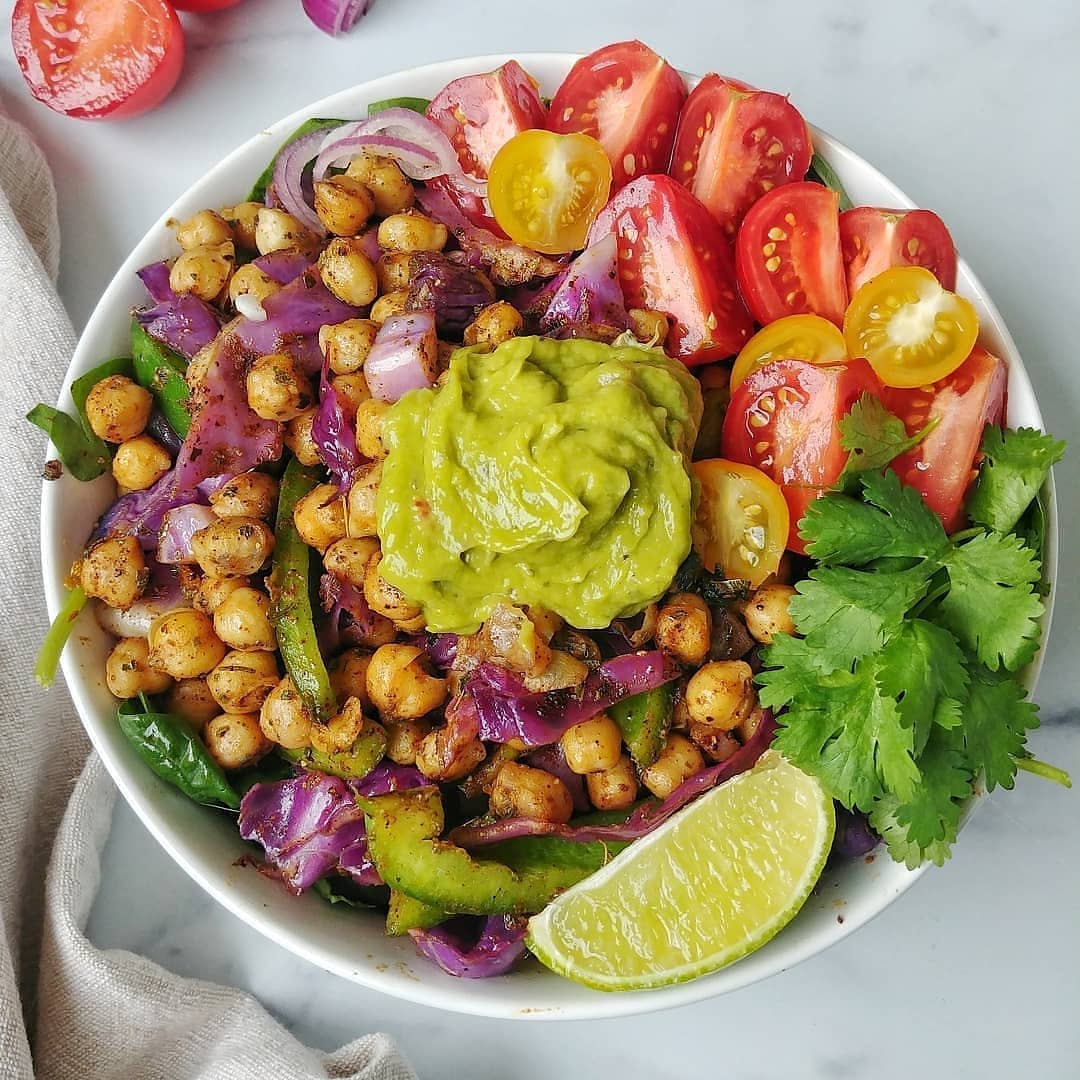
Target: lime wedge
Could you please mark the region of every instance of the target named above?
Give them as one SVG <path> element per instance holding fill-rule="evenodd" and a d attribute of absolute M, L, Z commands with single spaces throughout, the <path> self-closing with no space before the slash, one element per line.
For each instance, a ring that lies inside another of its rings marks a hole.
<path fill-rule="evenodd" d="M 835 830 L 834 804 L 818 782 L 770 750 L 751 771 L 738 775 L 692 804 L 650 835 L 630 846 L 601 870 L 566 891 L 530 921 L 527 942 L 532 952 L 551 970 L 599 990 L 637 990 L 683 982 L 722 968 L 763 945 L 791 920 L 807 899 L 825 864 Z"/>

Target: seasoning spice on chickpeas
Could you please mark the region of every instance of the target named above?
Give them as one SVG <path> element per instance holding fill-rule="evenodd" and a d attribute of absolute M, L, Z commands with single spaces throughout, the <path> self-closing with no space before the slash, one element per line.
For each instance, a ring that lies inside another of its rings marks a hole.
<path fill-rule="evenodd" d="M 310 379 L 300 370 L 292 358 L 282 353 L 275 353 L 259 357 L 248 371 L 245 383 L 248 404 L 255 413 L 264 419 L 283 422 L 293 419 L 312 406 L 314 393 Z"/>
<path fill-rule="evenodd" d="M 312 406 L 300 413 L 286 424 L 283 436 L 284 443 L 303 466 L 313 466 L 321 463 L 321 455 L 313 437 L 313 424 L 318 409 Z"/>
<path fill-rule="evenodd" d="M 379 290 L 378 278 L 374 265 L 365 253 L 361 240 L 345 237 L 335 237 L 319 255 L 318 264 L 324 285 L 339 299 L 348 304 L 358 307 L 364 307 L 374 302 Z"/>
<path fill-rule="evenodd" d="M 794 634 L 796 630 L 794 621 L 789 611 L 789 604 L 796 591 L 791 585 L 778 583 L 767 583 L 760 586 L 749 598 L 744 607 L 743 612 L 747 630 L 756 641 L 765 644 L 772 644 L 775 634 Z"/>
<path fill-rule="evenodd" d="M 269 616 L 270 606 L 269 597 L 263 591 L 245 586 L 234 591 L 215 609 L 213 616 L 214 629 L 220 639 L 234 650 L 274 650 L 277 646 L 277 638 Z"/>
<path fill-rule="evenodd" d="M 366 676 L 372 653 L 356 647 L 345 650 L 332 660 L 328 666 L 328 671 L 331 687 L 337 699 L 342 700 L 352 697 L 357 698 L 365 709 L 371 707 L 371 702 L 367 691 Z"/>
<path fill-rule="evenodd" d="M 427 778 L 437 782 L 453 782 L 463 779 L 475 770 L 486 758 L 488 752 L 478 737 L 463 743 L 452 735 L 446 725 L 430 731 L 422 740 L 416 754 L 415 767 Z"/>
<path fill-rule="evenodd" d="M 175 610 L 159 617 L 152 623 L 149 632 L 149 664 L 156 670 L 165 672 L 176 679 L 204 676 L 220 663 L 227 651 L 225 644 L 216 636 L 211 619 L 203 612 L 191 608 Z"/>
<path fill-rule="evenodd" d="M 448 242 L 449 234 L 446 226 L 415 210 L 408 210 L 387 216 L 378 226 L 378 244 L 384 252 L 400 253 L 436 252 L 442 250 Z"/>
<path fill-rule="evenodd" d="M 311 253 L 319 248 L 318 238 L 292 215 L 285 211 L 276 208 L 260 207 L 256 214 L 255 245 L 259 253 L 263 255 L 285 250 L 295 250 L 305 253 Z"/>
<path fill-rule="evenodd" d="M 348 535 L 354 537 L 377 536 L 376 500 L 383 466 L 379 460 L 357 471 L 346 498 L 347 512 Z"/>
<path fill-rule="evenodd" d="M 370 189 L 355 177 L 343 174 L 315 182 L 313 187 L 315 212 L 328 232 L 340 236 L 354 236 L 362 230 L 375 211 L 375 199 Z"/>
<path fill-rule="evenodd" d="M 265 736 L 260 728 L 258 715 L 253 713 L 223 713 L 207 722 L 202 734 L 204 743 L 211 756 L 223 769 L 233 770 L 250 766 L 272 749 L 272 744 Z"/>
<path fill-rule="evenodd" d="M 573 800 L 568 789 L 561 779 L 545 771 L 515 762 L 505 762 L 498 772 L 491 789 L 490 802 L 491 811 L 498 817 L 523 817 L 533 820 L 565 824 L 573 816 Z"/>
<path fill-rule="evenodd" d="M 170 271 L 169 283 L 172 290 L 178 294 L 189 294 L 210 303 L 224 292 L 235 265 L 234 243 L 230 240 L 222 244 L 194 247 L 183 252 L 175 261 Z"/>
<path fill-rule="evenodd" d="M 229 298 L 235 307 L 238 298 L 242 296 L 251 296 L 260 303 L 280 290 L 281 286 L 272 278 L 253 263 L 249 263 L 235 270 L 229 282 Z"/>
<path fill-rule="evenodd" d="M 447 696 L 446 680 L 433 674 L 427 654 L 417 646 L 404 644 L 388 644 L 380 647 L 371 657 L 366 674 L 366 681 L 369 700 L 383 718 L 390 721 L 422 718 L 444 704 Z"/>
<path fill-rule="evenodd" d="M 380 550 L 378 540 L 373 537 L 348 537 L 332 544 L 324 553 L 324 568 L 339 578 L 358 588 L 363 588 L 367 566 L 370 561 Z"/>
<path fill-rule="evenodd" d="M 247 713 L 258 712 L 266 698 L 280 680 L 276 656 L 270 651 L 233 651 L 228 653 L 206 678 L 207 689 L 221 711 L 237 713 Z"/>
<path fill-rule="evenodd" d="M 120 443 L 113 458 L 111 469 L 116 483 L 127 490 L 145 490 L 158 481 L 172 467 L 172 460 L 168 452 L 158 441 L 147 435 L 143 434 Z"/>
<path fill-rule="evenodd" d="M 298 501 L 294 509 L 293 520 L 298 533 L 307 545 L 323 553 L 333 544 L 346 536 L 345 515 L 342 496 L 336 485 L 325 483 L 316 486 Z"/>
<path fill-rule="evenodd" d="M 369 314 L 370 321 L 380 326 L 392 317 L 405 314 L 409 311 L 409 289 L 401 289 L 381 295 L 372 305 Z"/>
<path fill-rule="evenodd" d="M 423 618 L 421 608 L 407 599 L 399 589 L 390 583 L 381 575 L 379 568 L 382 558 L 381 551 L 377 551 L 368 559 L 365 570 L 363 587 L 365 599 L 372 610 L 390 619 L 402 630 L 408 632 L 419 630 L 423 625 Z"/>
<path fill-rule="evenodd" d="M 699 748 L 687 736 L 672 732 L 667 737 L 664 747 L 652 765 L 641 771 L 641 782 L 652 794 L 662 799 L 671 794 L 679 785 L 705 768 L 705 761 Z"/>
<path fill-rule="evenodd" d="M 233 229 L 219 213 L 209 209 L 202 209 L 183 222 L 171 221 L 167 223 L 174 228 L 177 242 L 184 251 L 206 246 L 218 246 L 234 240 Z"/>
<path fill-rule="evenodd" d="M 346 175 L 361 182 L 372 194 L 376 215 L 383 217 L 408 209 L 415 203 L 415 192 L 412 184 L 392 160 L 364 150 L 351 162 L 346 171 Z"/>
<path fill-rule="evenodd" d="M 112 608 L 127 609 L 141 596 L 150 577 L 141 546 L 133 536 L 122 536 L 104 540 L 88 550 L 83 557 L 80 568 L 80 584 L 88 596 L 99 598 Z"/>
<path fill-rule="evenodd" d="M 222 707 L 210 691 L 207 678 L 196 677 L 177 680 L 170 688 L 165 698 L 165 706 L 167 711 L 181 718 L 194 730 L 200 730 L 208 721 L 221 712 Z"/>
<path fill-rule="evenodd" d="M 275 512 L 280 482 L 274 477 L 264 472 L 251 471 L 240 474 L 210 495 L 210 504 L 219 518 L 242 517 L 269 519 Z"/>
<path fill-rule="evenodd" d="M 123 638 L 114 646 L 105 664 L 106 685 L 111 693 L 118 698 L 131 699 L 141 693 L 158 694 L 168 690 L 174 680 L 167 674 L 153 669 L 149 664 L 149 646 L 146 638 Z"/>
<path fill-rule="evenodd" d="M 264 209 L 264 204 L 256 202 L 249 201 L 229 207 L 222 207 L 219 212 L 222 219 L 231 227 L 236 245 L 253 251 L 257 247 L 256 236 L 257 217 L 260 210 Z"/>
<path fill-rule="evenodd" d="M 706 603 L 699 595 L 689 592 L 673 594 L 658 609 L 655 639 L 659 648 L 680 663 L 688 666 L 700 664 L 706 659 L 710 647 L 712 623 L 710 611 Z"/>
<path fill-rule="evenodd" d="M 727 731 L 733 730 L 756 704 L 753 686 L 753 670 L 742 660 L 727 660 L 707 663 L 692 675 L 686 689 L 686 704 L 690 721 Z"/>
<path fill-rule="evenodd" d="M 361 369 L 374 344 L 378 327 L 371 319 L 352 319 L 336 324 L 323 326 L 319 332 L 319 345 L 329 364 L 332 373 L 336 375 L 350 374 Z"/>
<path fill-rule="evenodd" d="M 628 808 L 637 800 L 639 788 L 638 780 L 632 762 L 628 755 L 624 753 L 619 758 L 615 765 L 608 769 L 587 774 L 585 778 L 589 799 L 598 810 L 619 810 Z"/>
<path fill-rule="evenodd" d="M 201 569 L 207 574 L 222 577 L 253 575 L 260 570 L 272 554 L 275 542 L 274 533 L 264 521 L 252 517 L 230 517 L 215 521 L 192 536 L 192 551 Z"/>
<path fill-rule="evenodd" d="M 497 345 L 516 336 L 523 329 L 524 321 L 522 315 L 510 304 L 503 300 L 484 307 L 464 330 L 464 345 L 487 345 L 493 348 Z"/>
<path fill-rule="evenodd" d="M 301 749 L 310 745 L 312 717 L 304 705 L 299 692 L 291 677 L 287 675 L 277 683 L 264 700 L 260 710 L 260 727 L 267 738 L 287 749 Z"/>
<path fill-rule="evenodd" d="M 122 443 L 141 434 L 146 426 L 153 408 L 153 399 L 149 391 L 124 375 L 111 375 L 95 384 L 88 394 L 85 405 L 87 420 L 96 435 L 107 442 Z"/>

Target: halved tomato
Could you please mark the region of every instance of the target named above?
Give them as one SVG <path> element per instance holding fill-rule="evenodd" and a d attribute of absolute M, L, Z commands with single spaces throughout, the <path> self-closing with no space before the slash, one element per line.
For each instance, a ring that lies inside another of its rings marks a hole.
<path fill-rule="evenodd" d="M 849 293 L 852 297 L 864 283 L 890 267 L 914 265 L 924 267 L 934 274 L 945 289 L 955 291 L 957 263 L 955 246 L 947 228 L 939 216 L 928 210 L 892 210 L 868 207 L 857 207 L 839 214 L 840 237 Z"/>
<path fill-rule="evenodd" d="M 849 356 L 842 332 L 834 324 L 816 315 L 792 315 L 772 322 L 757 332 L 743 348 L 736 359 L 730 374 L 730 387 L 732 392 L 754 371 L 774 361 L 784 359 L 799 359 L 818 364 L 835 364 L 844 362 Z"/>
<path fill-rule="evenodd" d="M 606 150 L 613 168 L 613 190 L 617 190 L 637 176 L 667 171 L 680 110 L 687 93 L 682 77 L 663 58 L 637 40 L 611 44 L 577 61 L 555 94 L 548 115 L 548 128 L 557 133 L 579 132 L 595 137 Z"/>
<path fill-rule="evenodd" d="M 701 203 L 671 177 L 660 175 L 639 177 L 615 195 L 597 219 L 587 239 L 590 245 L 613 231 L 617 239 L 619 276 L 626 306 L 664 312 L 672 322 L 665 348 L 690 366 L 735 355 L 750 336 L 753 325 L 737 293 L 730 249 L 717 223 Z"/>
<path fill-rule="evenodd" d="M 747 212 L 759 197 L 781 185 L 804 179 L 813 153 L 809 128 L 799 112 L 783 95 L 740 87 L 732 81 L 710 73 L 691 92 L 681 112 L 670 173 L 704 203 L 732 239 Z"/>
<path fill-rule="evenodd" d="M 786 546 L 801 554 L 806 550 L 797 527 L 809 504 L 838 480 L 848 456 L 841 444 L 839 422 L 864 392 L 880 395 L 882 385 L 864 359 L 857 359 L 841 365 L 822 366 L 799 360 L 779 360 L 751 373 L 733 393 L 723 428 L 723 451 L 726 458 L 759 468 L 781 486 L 789 509 L 791 526 Z"/>
<path fill-rule="evenodd" d="M 917 489 L 929 507 L 940 516 L 947 531 L 952 533 L 964 523 L 964 497 L 975 476 L 980 443 L 986 426 L 1004 422 L 1007 385 L 1007 365 L 980 346 L 976 346 L 964 363 L 946 378 L 930 386 L 912 389 L 885 388 L 881 398 L 889 410 L 904 420 L 909 433 L 918 432 L 932 419 L 938 423 L 918 446 L 895 460 L 891 466 L 905 483 Z"/>
<path fill-rule="evenodd" d="M 695 462 L 692 467 L 700 486 L 700 499 L 694 526 L 694 546 L 709 572 L 721 568 L 725 576 L 747 579 L 754 588 L 777 570 L 786 545 L 789 532 L 789 510 L 780 488 L 767 474 L 752 466 L 720 458 Z"/>
<path fill-rule="evenodd" d="M 840 245 L 838 221 L 838 195 L 822 185 L 810 182 L 786 183 L 763 196 L 751 207 L 740 228 L 736 239 L 736 266 L 740 290 L 754 318 L 762 325 L 791 314 L 813 313 L 841 326 L 847 304 L 847 288 Z"/>
<path fill-rule="evenodd" d="M 492 72 L 467 76 L 451 81 L 429 104 L 426 115 L 445 132 L 457 152 L 463 171 L 480 178 L 485 178 L 495 156 L 505 143 L 522 131 L 545 126 L 546 112 L 536 83 L 516 61 L 510 61 Z"/>
<path fill-rule="evenodd" d="M 12 16 L 11 40 L 21 72 L 34 97 L 57 112 L 83 119 L 114 119 L 135 116 L 156 106 L 171 92 L 179 77 L 185 53 L 183 32 L 174 9 L 161 0 L 16 0 Z"/>

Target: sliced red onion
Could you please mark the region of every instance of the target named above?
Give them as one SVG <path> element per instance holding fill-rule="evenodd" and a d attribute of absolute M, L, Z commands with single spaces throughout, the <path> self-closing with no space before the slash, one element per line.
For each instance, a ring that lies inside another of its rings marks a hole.
<path fill-rule="evenodd" d="M 382 253 L 378 240 L 378 225 L 372 225 L 361 234 L 359 238 L 359 249 L 372 263 L 377 263 L 381 257 Z"/>
<path fill-rule="evenodd" d="M 364 364 L 364 373 L 372 396 L 379 400 L 395 402 L 408 391 L 430 387 L 434 382 L 436 374 L 437 346 L 434 312 L 424 311 L 389 317 L 379 329 L 372 348 Z"/>
<path fill-rule="evenodd" d="M 851 859 L 864 856 L 874 849 L 880 842 L 880 838 L 871 828 L 865 815 L 857 811 L 850 811 L 837 803 L 836 808 L 836 828 L 831 854 L 843 858 Z"/>
<path fill-rule="evenodd" d="M 413 179 L 423 180 L 443 175 L 445 166 L 438 156 L 417 143 L 407 140 L 385 135 L 360 135 L 344 138 L 336 138 L 316 159 L 313 174 L 314 180 L 322 180 L 331 167 L 345 167 L 363 151 L 371 149 L 377 151 L 380 156 L 394 160 L 405 174 Z"/>
<path fill-rule="evenodd" d="M 496 915 L 491 917 L 473 916 L 458 916 L 427 930 L 417 929 L 408 931 L 420 953 L 452 976 L 466 978 L 485 978 L 506 974 L 526 952 L 525 939 L 527 920 L 521 917 Z"/>
<path fill-rule="evenodd" d="M 151 578 L 144 593 L 136 603 L 123 611 L 95 601 L 95 615 L 99 624 L 103 629 L 117 637 L 146 637 L 153 619 L 185 603 L 176 567 L 162 565 L 151 560 Z"/>
<path fill-rule="evenodd" d="M 305 171 L 307 166 L 316 155 L 326 135 L 325 131 L 319 130 L 300 137 L 282 148 L 275 160 L 272 183 L 281 207 L 319 237 L 326 235 L 326 229 L 312 207 L 310 197 L 305 191 Z"/>
<path fill-rule="evenodd" d="M 192 549 L 192 536 L 216 521 L 216 516 L 210 507 L 198 504 L 186 504 L 167 510 L 162 517 L 157 552 L 158 561 L 165 564 L 191 564 L 196 562 Z"/>
<path fill-rule="evenodd" d="M 370 9 L 375 0 L 303 0 L 303 9 L 310 19 L 319 29 L 332 36 L 338 36 L 350 30 Z"/>

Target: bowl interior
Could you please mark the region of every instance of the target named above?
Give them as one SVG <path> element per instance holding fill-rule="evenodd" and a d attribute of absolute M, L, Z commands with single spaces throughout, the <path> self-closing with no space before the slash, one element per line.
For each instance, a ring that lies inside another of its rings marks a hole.
<path fill-rule="evenodd" d="M 233 816 L 198 806 L 151 774 L 124 739 L 115 722 L 116 703 L 104 685 L 103 670 L 110 639 L 85 615 L 62 662 L 67 683 L 87 732 L 126 799 L 161 844 L 190 875 L 236 915 L 291 951 L 338 975 L 403 998 L 451 1010 L 505 1018 L 590 1018 L 653 1011 L 726 992 L 783 970 L 833 944 L 872 918 L 915 882 L 920 873 L 907 871 L 882 854 L 828 871 L 796 920 L 768 945 L 726 970 L 686 985 L 635 994 L 605 995 L 559 978 L 531 962 L 513 976 L 490 980 L 456 980 L 418 958 L 410 941 L 384 937 L 381 919 L 334 907 L 311 895 L 295 898 L 252 869 L 235 864 L 249 849 L 238 836 Z M 144 292 L 134 273 L 138 267 L 176 253 L 166 219 L 186 217 L 200 209 L 234 202 L 244 194 L 286 135 L 309 115 L 362 118 L 370 101 L 403 95 L 432 95 L 453 77 L 494 68 L 508 57 L 487 55 L 437 64 L 376 79 L 316 102 L 255 136 L 220 163 L 162 215 L 119 270 L 92 315 L 73 357 L 61 397 L 61 407 L 70 407 L 69 382 L 108 356 L 128 351 L 129 309 L 144 302 Z M 84 485 L 67 476 L 43 486 L 42 547 L 46 595 L 51 615 L 62 603 L 64 576 L 114 492 L 108 477 Z M 957 288 L 977 305 L 984 345 L 1009 361 L 1009 422 L 1042 427 L 1040 412 L 1023 364 L 996 308 L 968 266 L 961 261 Z M 901 207 L 914 205 L 899 189 L 855 153 L 825 133 L 815 130 L 815 141 L 857 203 Z M 514 54 L 551 95 L 576 57 L 569 54 Z M 1047 558 L 1050 580 L 1056 579 L 1056 516 L 1051 487 Z"/>

